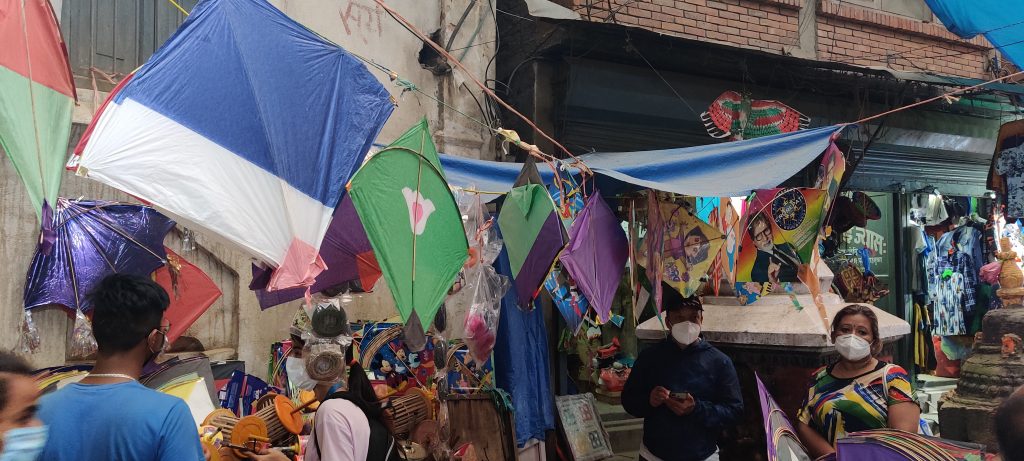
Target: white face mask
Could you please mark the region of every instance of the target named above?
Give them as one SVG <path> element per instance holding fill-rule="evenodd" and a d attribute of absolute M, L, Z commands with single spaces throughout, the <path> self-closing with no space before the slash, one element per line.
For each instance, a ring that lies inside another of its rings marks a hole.
<path fill-rule="evenodd" d="M 695 342 L 699 337 L 701 330 L 700 325 L 689 321 L 685 321 L 676 324 L 672 326 L 671 333 L 674 340 L 681 345 L 687 346 Z"/>
<path fill-rule="evenodd" d="M 846 359 L 852 361 L 858 361 L 870 355 L 871 351 L 871 343 L 860 337 L 852 334 L 848 334 L 837 337 L 835 342 L 836 348 L 839 354 Z"/>
<path fill-rule="evenodd" d="M 304 360 L 296 357 L 287 357 L 285 366 L 288 379 L 292 385 L 301 390 L 313 390 L 317 384 L 317 382 L 308 376 L 305 365 Z"/>

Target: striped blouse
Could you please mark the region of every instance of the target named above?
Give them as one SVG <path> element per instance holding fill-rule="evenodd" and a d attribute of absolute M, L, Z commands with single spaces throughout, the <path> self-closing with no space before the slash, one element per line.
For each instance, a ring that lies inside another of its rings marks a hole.
<path fill-rule="evenodd" d="M 879 362 L 875 369 L 856 378 L 840 379 L 831 374 L 832 366 L 820 368 L 812 376 L 812 382 L 806 398 L 797 414 L 799 420 L 813 428 L 834 446 L 837 440 L 849 433 L 865 430 L 884 428 L 888 426 L 888 406 L 899 402 L 913 402 L 913 393 L 907 372 L 902 367 Z"/>

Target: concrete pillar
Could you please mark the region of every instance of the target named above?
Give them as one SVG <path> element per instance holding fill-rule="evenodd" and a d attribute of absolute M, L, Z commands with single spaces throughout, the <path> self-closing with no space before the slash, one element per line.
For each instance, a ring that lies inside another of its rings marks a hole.
<path fill-rule="evenodd" d="M 795 57 L 810 59 L 817 59 L 817 12 L 818 0 L 804 0 L 799 12 L 798 27 L 798 35 L 799 41 L 797 45 L 788 49 L 789 54 Z"/>

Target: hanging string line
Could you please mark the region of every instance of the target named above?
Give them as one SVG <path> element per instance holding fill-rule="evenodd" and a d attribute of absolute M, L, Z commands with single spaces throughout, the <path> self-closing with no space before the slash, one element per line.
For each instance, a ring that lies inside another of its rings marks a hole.
<path fill-rule="evenodd" d="M 949 100 L 952 96 L 972 90 L 980 88 L 990 84 L 1000 82 L 1017 76 L 1024 75 L 1024 70 L 1011 74 L 984 82 L 970 87 L 962 88 L 939 95 L 938 96 L 900 107 L 852 122 L 841 124 L 841 126 L 855 125 L 880 118 L 889 115 L 943 99 Z"/>
<path fill-rule="evenodd" d="M 434 42 L 399 13 L 387 5 L 381 0 L 375 0 L 388 14 L 421 40 L 432 48 L 439 54 L 447 59 L 453 65 L 458 68 L 486 94 L 503 107 L 527 123 L 533 130 L 562 151 L 572 159 L 574 165 L 587 174 L 592 174 L 591 170 L 577 157 L 561 144 L 537 126 L 534 122 L 507 103 L 484 84 L 457 59 L 449 53 L 441 46 Z M 535 146 L 528 146 L 528 151 L 546 156 Z M 551 160 L 557 160 L 553 156 Z"/>
<path fill-rule="evenodd" d="M 189 12 L 188 12 L 175 0 L 168 0 L 171 4 L 183 14 L 186 16 L 189 16 Z"/>

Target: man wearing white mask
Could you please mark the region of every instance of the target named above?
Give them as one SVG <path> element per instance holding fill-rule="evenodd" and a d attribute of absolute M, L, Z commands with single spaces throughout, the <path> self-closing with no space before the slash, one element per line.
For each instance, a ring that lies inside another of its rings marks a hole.
<path fill-rule="evenodd" d="M 735 423 L 743 411 L 743 403 L 736 371 L 730 359 L 700 336 L 703 313 L 701 301 L 696 297 L 684 298 L 671 286 L 663 284 L 663 311 L 670 334 L 666 340 L 642 352 L 636 361 L 621 396 L 623 406 L 630 415 L 644 418 L 643 444 L 640 451 L 640 459 L 647 461 L 718 461 L 717 436 L 723 428 Z"/>

